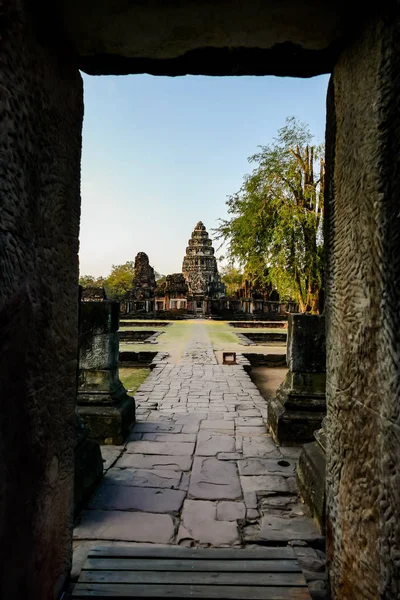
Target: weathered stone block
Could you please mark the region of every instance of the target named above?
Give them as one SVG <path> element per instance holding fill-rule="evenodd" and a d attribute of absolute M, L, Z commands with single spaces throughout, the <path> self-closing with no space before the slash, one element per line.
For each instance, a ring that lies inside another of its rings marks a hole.
<path fill-rule="evenodd" d="M 78 389 L 78 411 L 87 426 L 90 438 L 98 441 L 102 444 L 120 444 L 128 434 L 135 417 L 135 403 L 133 398 L 128 395 L 119 378 L 118 369 L 118 362 L 119 342 L 118 338 L 119 304 L 113 301 L 96 302 L 85 301 L 80 304 L 79 366 Z"/>
<path fill-rule="evenodd" d="M 323 450 L 318 442 L 314 442 L 304 445 L 299 460 L 297 471 L 297 482 L 300 493 L 305 503 L 308 507 L 322 534 L 325 535 L 326 509 L 326 496 L 325 485 L 326 479 L 325 475 L 326 469 L 326 458 Z"/>
<path fill-rule="evenodd" d="M 133 398 L 126 394 L 119 402 L 112 405 L 82 405 L 78 406 L 78 411 L 86 425 L 90 438 L 97 441 L 102 444 L 107 444 L 116 445 L 120 444 L 126 439 L 135 420 L 135 404 Z"/>
<path fill-rule="evenodd" d="M 287 357 L 289 369 L 285 379 L 276 392 L 276 397 L 268 402 L 268 425 L 277 444 L 296 445 L 314 441 L 314 431 L 320 428 L 326 413 L 325 389 L 326 385 L 325 364 L 326 351 L 325 344 L 325 320 L 323 316 L 312 315 L 292 314 L 289 318 L 289 327 Z"/>
<path fill-rule="evenodd" d="M 324 373 L 326 369 L 325 322 L 325 317 L 321 315 L 290 314 L 288 318 L 287 359 L 287 364 L 290 371 L 300 373 Z"/>

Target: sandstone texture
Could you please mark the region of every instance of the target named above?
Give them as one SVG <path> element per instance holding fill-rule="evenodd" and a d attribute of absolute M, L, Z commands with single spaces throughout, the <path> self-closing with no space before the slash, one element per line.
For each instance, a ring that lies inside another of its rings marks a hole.
<path fill-rule="evenodd" d="M 381 19 L 370 20 L 343 52 L 331 78 L 328 100 L 327 156 L 328 162 L 326 190 L 328 259 L 327 276 L 327 538 L 333 599 L 360 597 L 370 600 L 379 597 L 390 600 L 400 597 L 400 504 L 398 500 L 400 485 L 400 464 L 399 456 L 400 315 L 397 292 L 400 275 L 399 188 L 398 164 L 400 147 L 399 94 L 399 13 L 388 9 Z"/>

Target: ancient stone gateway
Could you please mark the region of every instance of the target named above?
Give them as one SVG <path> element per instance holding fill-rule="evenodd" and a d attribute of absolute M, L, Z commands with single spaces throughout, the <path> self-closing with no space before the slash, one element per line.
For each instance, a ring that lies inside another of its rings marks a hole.
<path fill-rule="evenodd" d="M 5 552 L 1 561 L 0 596 L 6 598 L 57 599 L 63 592 L 70 570 L 78 323 L 78 245 L 80 202 L 80 168 L 83 97 L 79 69 L 92 74 L 126 73 L 239 75 L 243 74 L 301 76 L 332 73 L 328 97 L 326 182 L 327 296 L 327 541 L 333 599 L 393 599 L 399 596 L 400 483 L 399 454 L 400 315 L 397 290 L 400 277 L 399 194 L 400 119 L 399 102 L 399 8 L 396 2 L 351 5 L 347 2 L 253 0 L 231 3 L 207 2 L 166 3 L 155 0 L 147 3 L 79 2 L 58 1 L 54 3 L 5 0 L 2 6 L 1 125 L 1 183 L 0 386 L 2 398 L 0 495 L 2 499 L 0 537 Z"/>

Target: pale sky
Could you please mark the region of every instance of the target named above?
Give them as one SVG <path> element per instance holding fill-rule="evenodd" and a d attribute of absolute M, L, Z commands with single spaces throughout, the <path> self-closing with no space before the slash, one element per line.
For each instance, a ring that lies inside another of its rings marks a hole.
<path fill-rule="evenodd" d="M 233 77 L 219 78 L 191 76 L 173 78 L 138 75 L 114 77 L 92 77 L 84 75 L 85 113 L 83 133 L 82 184 L 82 208 L 80 242 L 80 274 L 108 275 L 113 264 L 121 264 L 133 259 L 138 252 L 145 251 L 156 271 L 164 274 L 180 272 L 187 242 L 196 223 L 201 219 L 209 231 L 218 224 L 218 218 L 226 217 L 226 197 L 239 190 L 244 175 L 252 170 L 246 159 L 257 151 L 257 146 L 268 144 L 284 124 L 287 116 L 294 116 L 307 123 L 319 142 L 324 142 L 327 76 L 304 79 L 269 77 Z"/>

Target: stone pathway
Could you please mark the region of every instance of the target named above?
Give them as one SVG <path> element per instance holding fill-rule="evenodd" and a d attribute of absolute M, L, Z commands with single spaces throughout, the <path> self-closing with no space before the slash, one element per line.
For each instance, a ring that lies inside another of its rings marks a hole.
<path fill-rule="evenodd" d="M 223 366 L 217 364 L 204 325 L 194 322 L 192 337 L 188 343 L 180 364 L 159 363 L 135 395 L 137 406 L 137 423 L 119 457 L 109 469 L 73 533 L 77 544 L 82 540 L 133 542 L 210 547 L 245 546 L 249 544 L 278 545 L 293 544 L 310 583 L 316 594 L 323 594 L 325 587 L 324 557 L 317 547 L 323 547 L 323 540 L 297 497 L 295 470 L 299 449 L 277 447 L 265 427 L 266 403 L 242 366 Z"/>

